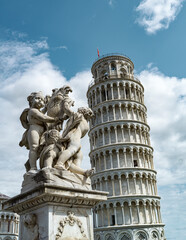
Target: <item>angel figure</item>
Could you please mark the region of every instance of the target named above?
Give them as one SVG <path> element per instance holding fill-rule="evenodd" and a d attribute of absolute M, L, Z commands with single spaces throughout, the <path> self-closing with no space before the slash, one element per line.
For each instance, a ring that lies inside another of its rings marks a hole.
<path fill-rule="evenodd" d="M 36 162 L 39 156 L 39 152 L 40 140 L 42 135 L 46 129 L 47 128 L 46 123 L 50 123 L 59 122 L 59 118 L 57 117 L 52 117 L 48 116 L 41 112 L 41 109 L 45 106 L 44 99 L 42 92 L 34 92 L 29 95 L 27 99 L 29 103 L 30 108 L 25 109 L 21 115 L 20 120 L 24 128 L 27 129 L 23 135 L 22 139 L 19 144 L 22 148 L 22 146 L 26 146 L 26 148 L 30 150 L 29 153 L 29 161 L 28 159 L 29 166 L 28 168 L 29 172 L 35 173 L 37 169 Z"/>
<path fill-rule="evenodd" d="M 78 173 L 86 176 L 87 177 L 93 174 L 94 170 L 95 169 L 87 170 L 83 170 L 80 166 L 83 156 L 81 149 L 81 138 L 83 138 L 86 134 L 88 132 L 89 128 L 88 122 L 93 115 L 92 109 L 88 108 L 82 107 L 78 109 L 77 113 L 72 114 L 67 123 L 62 135 L 62 138 L 64 142 L 65 146 L 65 150 L 64 150 L 59 153 L 59 157 L 54 167 L 58 169 L 69 170 L 74 173 Z"/>

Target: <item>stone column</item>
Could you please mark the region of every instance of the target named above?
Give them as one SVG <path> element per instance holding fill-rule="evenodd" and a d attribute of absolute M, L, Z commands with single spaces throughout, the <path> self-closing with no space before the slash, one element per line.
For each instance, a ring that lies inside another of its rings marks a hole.
<path fill-rule="evenodd" d="M 105 144 L 105 134 L 103 133 L 105 133 L 103 128 L 102 133 L 103 147 Z"/>
<path fill-rule="evenodd" d="M 120 119 L 123 119 L 122 114 L 121 103 L 119 103 L 119 109 L 120 115 Z"/>
<path fill-rule="evenodd" d="M 147 225 L 147 221 L 146 208 L 146 203 L 144 203 L 143 207 L 144 205 L 144 210 L 145 222 Z"/>
<path fill-rule="evenodd" d="M 107 120 L 109 123 L 109 108 L 110 107 L 106 106 L 107 116 Z"/>
<path fill-rule="evenodd" d="M 120 93 L 119 87 L 119 83 L 117 83 L 117 87 L 118 99 L 120 99 L 121 98 Z"/>
<path fill-rule="evenodd" d="M 137 200 L 136 202 L 137 212 L 138 224 L 140 224 L 140 220 L 139 207 L 139 201 Z"/>
<path fill-rule="evenodd" d="M 102 101 L 102 92 L 100 87 L 99 90 L 100 104 Z"/>
<path fill-rule="evenodd" d="M 137 119 L 139 122 L 139 110 L 140 109 L 136 108 L 136 113 Z"/>
<path fill-rule="evenodd" d="M 149 204 L 150 208 L 150 217 L 151 223 L 154 223 L 153 215 L 152 210 L 152 204 L 151 203 Z"/>
<path fill-rule="evenodd" d="M 112 83 L 111 86 L 111 100 L 114 100 L 113 87 Z"/>
<path fill-rule="evenodd" d="M 106 187 L 106 191 L 109 192 L 108 185 L 108 178 L 105 178 Z"/>
<path fill-rule="evenodd" d="M 147 175 L 145 179 L 146 181 L 146 187 L 147 195 L 149 195 L 149 188 L 148 179 Z"/>
<path fill-rule="evenodd" d="M 111 144 L 111 131 L 109 127 L 108 130 L 108 134 L 109 140 L 109 144 Z"/>
<path fill-rule="evenodd" d="M 129 99 L 132 99 L 131 88 L 131 86 L 129 86 Z"/>
<path fill-rule="evenodd" d="M 122 189 L 121 176 L 118 176 L 119 183 L 120 195 L 123 195 Z"/>
<path fill-rule="evenodd" d="M 113 194 L 111 195 L 115 196 L 115 187 L 114 178 L 115 177 L 111 176 L 112 188 L 113 188 L 112 191 L 113 189 Z"/>
<path fill-rule="evenodd" d="M 112 151 L 109 151 L 109 153 L 111 164 L 111 170 L 113 167 L 113 162 L 112 155 Z"/>
<path fill-rule="evenodd" d="M 131 106 L 131 112 L 132 118 L 134 121 L 134 115 L 133 106 Z"/>
<path fill-rule="evenodd" d="M 128 112 L 128 105 L 126 105 L 126 116 L 128 120 L 129 118 L 128 115 L 129 117 Z"/>
<path fill-rule="evenodd" d="M 130 126 L 128 126 L 129 139 L 129 142 L 131 142 L 131 135 Z"/>
<path fill-rule="evenodd" d="M 106 153 L 104 151 L 103 155 L 104 163 L 104 170 L 108 169 L 107 168 L 106 161 Z"/>
<path fill-rule="evenodd" d="M 123 225 L 125 225 L 125 215 L 123 202 L 121 205 L 122 213 Z"/>
<path fill-rule="evenodd" d="M 115 105 L 113 105 L 113 116 L 114 120 L 116 120 L 115 111 Z"/>
<path fill-rule="evenodd" d="M 110 226 L 110 213 L 109 209 L 110 209 L 108 205 L 107 208 L 107 214 L 108 222 L 108 226 Z"/>
<path fill-rule="evenodd" d="M 113 206 L 114 210 L 115 220 L 115 225 L 118 225 L 117 221 L 117 217 L 116 206 L 115 205 Z"/>
<path fill-rule="evenodd" d="M 104 225 L 104 219 L 103 206 L 101 208 L 101 212 L 102 224 L 102 228 Z"/>
<path fill-rule="evenodd" d="M 105 91 L 105 95 L 106 101 L 108 100 L 107 93 L 107 86 L 104 86 Z"/>
<path fill-rule="evenodd" d="M 136 87 L 134 87 L 134 100 L 137 101 L 136 92 Z"/>
<path fill-rule="evenodd" d="M 126 94 L 125 85 L 123 85 L 124 97 L 125 100 L 126 98 Z"/>
<path fill-rule="evenodd" d="M 129 178 L 128 173 L 126 176 L 127 186 L 127 191 L 129 195 L 130 193 L 129 180 Z"/>
<path fill-rule="evenodd" d="M 134 126 L 134 132 L 135 138 L 135 142 L 137 142 L 137 135 L 136 130 L 136 126 Z"/>
<path fill-rule="evenodd" d="M 129 206 L 130 220 L 130 224 L 133 224 L 132 215 L 131 203 L 129 203 L 129 205 L 127 206 Z"/>
<path fill-rule="evenodd" d="M 133 176 L 134 182 L 135 194 L 137 194 L 136 183 L 136 176 L 135 175 Z"/>
<path fill-rule="evenodd" d="M 141 194 L 143 194 L 143 186 L 142 179 L 142 175 L 140 175 L 140 180 L 141 190 Z"/>
<path fill-rule="evenodd" d="M 117 126 L 114 127 L 115 133 L 115 137 L 116 143 L 118 143 L 118 139 L 117 130 Z"/>
<path fill-rule="evenodd" d="M 124 153 L 124 159 L 125 167 L 127 167 L 127 162 L 126 153 L 126 149 L 125 148 L 123 149 Z"/>
<path fill-rule="evenodd" d="M 117 162 L 118 168 L 120 168 L 120 163 L 119 154 L 119 150 L 118 149 L 116 150 Z"/>
<path fill-rule="evenodd" d="M 104 109 L 100 108 L 101 116 L 101 123 L 105 122 L 103 120 L 103 110 Z"/>
<path fill-rule="evenodd" d="M 124 134 L 124 132 L 123 125 L 121 125 L 122 138 L 123 142 L 125 141 Z"/>

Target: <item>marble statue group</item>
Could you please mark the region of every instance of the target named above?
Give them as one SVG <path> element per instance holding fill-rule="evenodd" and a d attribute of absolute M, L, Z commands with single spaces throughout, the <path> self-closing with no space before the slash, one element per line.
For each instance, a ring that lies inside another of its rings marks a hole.
<path fill-rule="evenodd" d="M 52 169 L 52 168 L 60 170 L 68 171 L 89 177 L 93 173 L 93 169 L 85 170 L 80 167 L 83 156 L 81 149 L 81 139 L 85 136 L 89 129 L 88 123 L 93 114 L 92 110 L 87 107 L 78 108 L 77 112 L 72 111 L 72 106 L 74 106 L 74 101 L 69 97 L 69 93 L 73 91 L 70 86 L 65 85 L 61 88 L 52 90 L 51 96 L 43 96 L 42 92 L 32 92 L 27 98 L 29 104 L 29 108 L 24 109 L 20 117 L 21 124 L 26 130 L 23 135 L 22 139 L 19 144 L 21 147 L 24 146 L 29 150 L 29 158 L 25 165 L 27 172 L 33 174 L 38 172 L 37 165 L 37 161 L 39 158 L 39 163 L 40 169 Z"/>

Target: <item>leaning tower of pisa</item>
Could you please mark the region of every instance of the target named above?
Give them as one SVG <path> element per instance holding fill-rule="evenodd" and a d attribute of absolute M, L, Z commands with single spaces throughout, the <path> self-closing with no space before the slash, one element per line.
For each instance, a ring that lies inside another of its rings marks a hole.
<path fill-rule="evenodd" d="M 157 193 L 156 174 L 153 163 L 153 149 L 150 142 L 149 126 L 147 123 L 147 110 L 144 104 L 144 88 L 140 81 L 133 75 L 134 66 L 133 62 L 126 56 L 119 54 L 112 54 L 101 57 L 93 63 L 92 69 L 93 79 L 89 86 L 87 94 L 89 107 L 94 111 L 94 118 L 91 120 L 89 136 L 91 149 L 90 154 L 91 164 L 95 169 L 95 173 L 92 177 L 92 188 L 97 190 L 109 192 L 108 200 L 98 204 L 93 211 L 94 219 L 94 224 L 95 240 L 164 240 L 164 224 L 162 223 L 160 209 L 160 198 Z"/>

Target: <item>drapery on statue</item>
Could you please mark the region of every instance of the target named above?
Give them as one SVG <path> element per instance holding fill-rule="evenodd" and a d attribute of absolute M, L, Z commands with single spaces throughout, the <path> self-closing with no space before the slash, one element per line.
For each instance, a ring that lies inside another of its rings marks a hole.
<path fill-rule="evenodd" d="M 76 113 L 71 110 L 71 107 L 75 104 L 68 95 L 73 90 L 68 86 L 64 86 L 59 89 L 54 89 L 52 95 L 44 97 L 41 92 L 35 92 L 30 94 L 27 99 L 29 103 L 30 108 L 26 108 L 20 116 L 21 123 L 26 130 L 19 145 L 24 146 L 29 150 L 29 159 L 26 164 L 26 168 L 28 172 L 33 174 L 38 172 L 36 162 L 40 158 L 40 169 L 51 169 L 53 168 L 83 175 L 87 177 L 93 174 L 93 169 L 87 170 L 82 169 L 80 166 L 83 156 L 81 150 L 81 140 L 86 134 L 89 128 L 88 123 L 93 114 L 91 109 L 84 107 L 79 108 Z M 60 131 L 63 129 L 63 122 L 68 119 L 63 132 Z"/>

